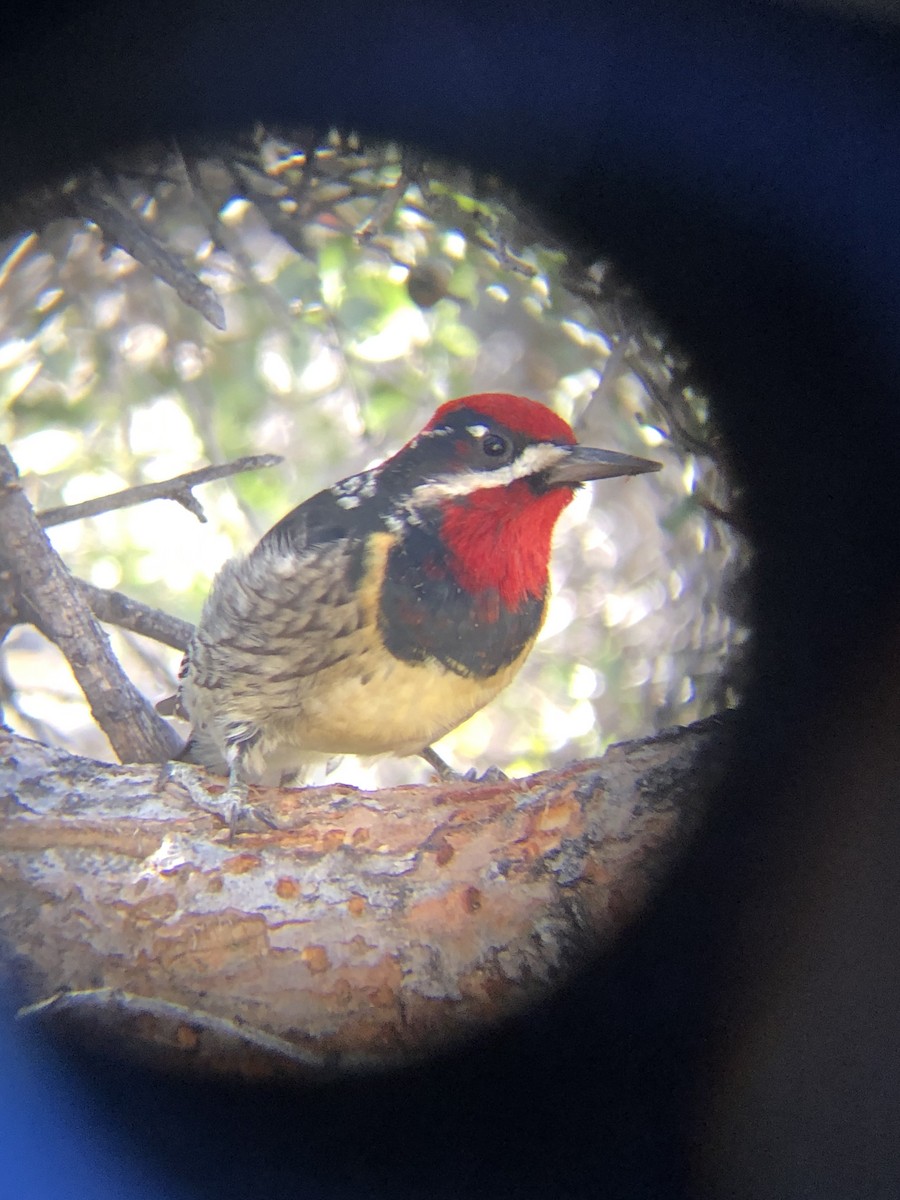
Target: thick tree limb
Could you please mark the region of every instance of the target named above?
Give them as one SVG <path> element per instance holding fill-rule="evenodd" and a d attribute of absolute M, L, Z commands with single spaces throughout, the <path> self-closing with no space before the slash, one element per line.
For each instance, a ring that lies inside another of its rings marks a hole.
<path fill-rule="evenodd" d="M 103 513 L 140 504 L 157 499 L 168 499 L 179 503 L 202 522 L 206 522 L 207 518 L 191 489 L 202 484 L 247 471 L 274 466 L 283 461 L 282 456 L 271 454 L 244 457 L 225 464 L 211 465 L 165 480 L 135 486 L 76 504 L 47 509 L 37 513 L 37 518 L 43 528 L 99 515 Z"/>
<path fill-rule="evenodd" d="M 700 821 L 707 791 L 721 770 L 727 746 L 727 721 L 718 718 L 611 748 L 603 758 L 503 784 L 456 783 L 365 792 L 341 785 L 316 789 L 253 789 L 276 818 L 278 829 L 228 840 L 228 829 L 196 806 L 160 768 L 108 767 L 0 731 L 0 940 L 5 971 L 32 1015 L 55 1029 L 171 1067 L 262 1075 L 319 1073 L 402 1063 L 441 1047 L 540 998 L 616 937 L 648 900 Z"/>
<path fill-rule="evenodd" d="M 178 737 L 169 725 L 161 719 L 121 670 L 106 635 L 84 603 L 77 586 L 47 538 L 19 484 L 17 468 L 5 447 L 0 446 L 0 565 L 10 576 L 19 606 L 28 609 L 22 614 L 58 645 L 69 662 L 96 719 L 122 761 L 165 761 L 178 751 Z"/>

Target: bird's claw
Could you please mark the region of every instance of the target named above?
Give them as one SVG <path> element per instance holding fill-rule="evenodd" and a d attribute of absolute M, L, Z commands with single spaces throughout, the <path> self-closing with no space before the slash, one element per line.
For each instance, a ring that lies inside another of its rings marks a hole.
<path fill-rule="evenodd" d="M 466 781 L 480 783 L 489 783 L 496 784 L 507 782 L 509 777 L 499 768 L 493 765 L 489 766 L 480 776 L 474 767 L 468 769 L 462 776 Z"/>
<path fill-rule="evenodd" d="M 218 801 L 218 805 L 208 805 L 205 810 L 220 817 L 229 828 L 229 841 L 233 840 L 236 833 L 243 832 L 258 833 L 277 829 L 277 824 L 271 812 L 263 805 L 249 803 L 245 792 L 234 793 L 230 786 L 221 795 L 209 798 L 214 802 Z"/>
<path fill-rule="evenodd" d="M 431 747 L 426 747 L 419 753 L 435 771 L 440 779 L 445 782 L 457 782 L 462 781 L 478 783 L 500 783 L 508 781 L 506 774 L 496 766 L 490 766 L 480 777 L 475 768 L 471 768 L 464 773 L 460 773 L 451 768 Z"/>
<path fill-rule="evenodd" d="M 229 842 L 240 832 L 260 832 L 278 828 L 275 819 L 265 806 L 249 803 L 247 785 L 233 782 L 221 793 L 211 794 L 207 789 L 205 780 L 192 765 L 184 763 L 170 763 L 168 777 L 182 786 L 188 793 L 195 806 L 221 820 L 229 828 Z"/>

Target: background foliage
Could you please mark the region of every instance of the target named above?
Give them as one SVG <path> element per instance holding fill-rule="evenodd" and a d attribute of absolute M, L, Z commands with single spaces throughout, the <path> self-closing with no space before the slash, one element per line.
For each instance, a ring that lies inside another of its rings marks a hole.
<path fill-rule="evenodd" d="M 231 553 L 246 548 L 288 509 L 335 480 L 377 462 L 409 438 L 443 399 L 478 391 L 510 391 L 548 403 L 573 424 L 581 441 L 661 459 L 659 475 L 585 487 L 560 522 L 552 573 L 553 599 L 545 629 L 525 670 L 508 692 L 441 742 L 441 753 L 459 767 L 496 763 L 515 774 L 601 752 L 610 742 L 702 716 L 735 700 L 736 650 L 745 640 L 733 603 L 745 585 L 746 550 L 729 515 L 734 509 L 706 400 L 690 386 L 690 371 L 609 264 L 583 264 L 496 182 L 391 146 L 362 147 L 350 136 L 260 131 L 220 148 L 158 147 L 38 197 L 4 219 L 11 230 L 0 272 L 0 427 L 39 510 L 251 453 L 282 453 L 282 466 L 208 485 L 200 492 L 207 524 L 166 500 L 53 528 L 50 537 L 75 574 L 194 621 L 216 570 Z M 92 722 L 63 658 L 30 627 L 16 626 L 3 644 L 1 688 L 6 721 L 18 730 L 103 758 L 112 752 Z M 157 699 L 173 689 L 179 655 L 137 636 L 111 630 L 117 651 L 144 692 Z M 428 769 L 416 760 L 362 764 L 348 758 L 336 773 L 344 781 L 371 784 L 424 778 Z M 221 330 L 170 287 L 197 277 L 225 310 Z M 98 198 L 119 217 L 94 220 Z"/>

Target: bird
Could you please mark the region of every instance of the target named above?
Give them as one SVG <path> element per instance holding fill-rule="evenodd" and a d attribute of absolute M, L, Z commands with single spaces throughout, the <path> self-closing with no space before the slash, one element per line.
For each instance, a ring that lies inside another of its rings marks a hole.
<path fill-rule="evenodd" d="M 277 785 L 300 779 L 311 764 L 340 755 L 422 755 L 443 779 L 455 776 L 431 745 L 488 703 L 513 679 L 529 655 L 547 612 L 551 537 L 558 518 L 584 482 L 656 471 L 662 464 L 631 455 L 579 445 L 568 422 L 532 398 L 503 393 L 481 393 L 442 403 L 422 430 L 383 463 L 341 480 L 300 504 L 274 525 L 250 552 L 227 561 L 215 579 L 181 666 L 178 705 L 193 727 L 180 759 L 230 777 L 222 802 L 232 816 L 245 809 L 249 784 Z"/>

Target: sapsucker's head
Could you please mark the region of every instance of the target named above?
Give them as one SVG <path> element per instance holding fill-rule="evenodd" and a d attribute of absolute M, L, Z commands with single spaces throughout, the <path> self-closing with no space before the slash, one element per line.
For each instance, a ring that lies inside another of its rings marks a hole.
<path fill-rule="evenodd" d="M 463 397 L 441 405 L 424 429 L 379 469 L 379 492 L 395 496 L 400 513 L 408 520 L 438 526 L 442 540 L 452 558 L 456 580 L 470 591 L 496 589 L 505 603 L 514 606 L 526 596 L 540 595 L 546 583 L 551 537 L 557 519 L 583 482 L 659 470 L 660 464 L 621 453 L 577 445 L 573 430 L 561 417 L 535 401 L 509 394 L 491 393 Z"/>

